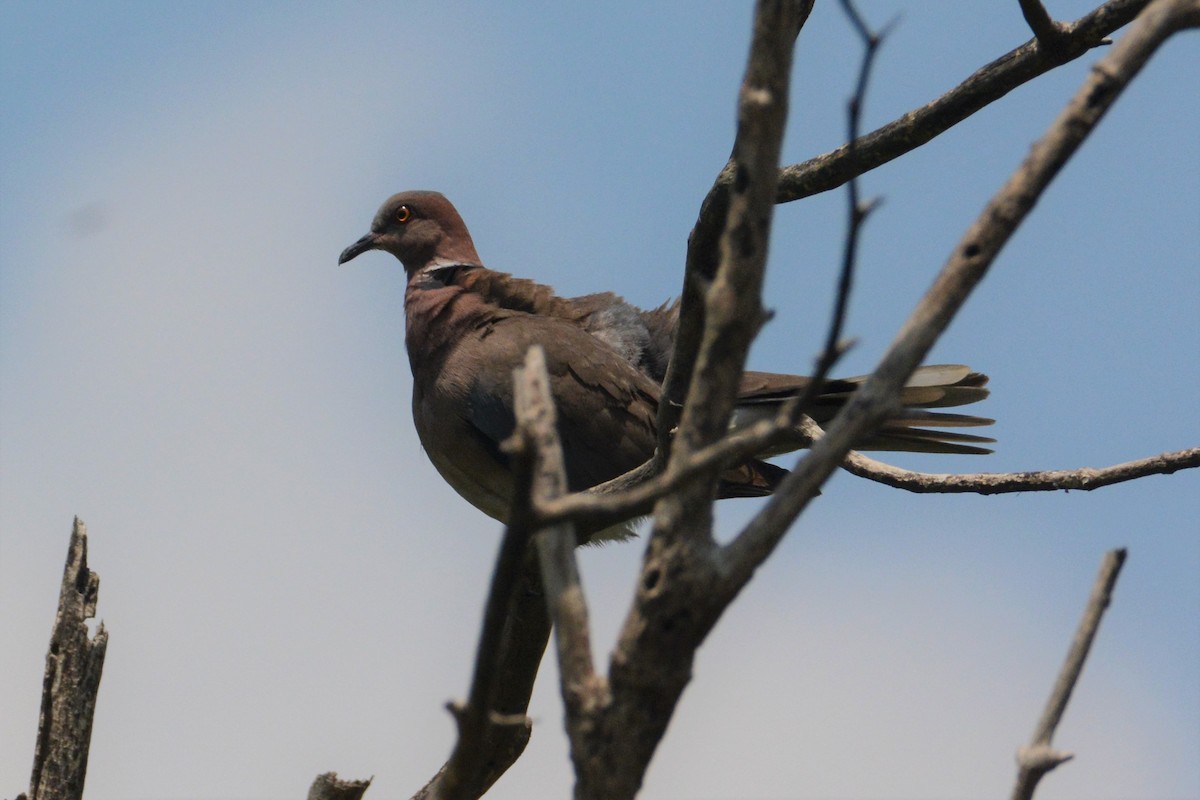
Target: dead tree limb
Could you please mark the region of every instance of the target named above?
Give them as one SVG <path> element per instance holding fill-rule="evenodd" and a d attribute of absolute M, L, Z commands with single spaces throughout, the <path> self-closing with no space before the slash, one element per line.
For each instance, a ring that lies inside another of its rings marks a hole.
<path fill-rule="evenodd" d="M 924 473 L 902 469 L 854 452 L 849 453 L 841 466 L 852 474 L 893 487 L 916 493 L 971 493 L 984 495 L 1036 491 L 1088 491 L 1153 475 L 1166 475 L 1182 470 L 1200 467 L 1200 448 L 1190 448 L 1100 468 L 1084 468 L 1004 473 L 945 474 Z"/>
<path fill-rule="evenodd" d="M 701 205 L 697 220 L 689 234 L 684 278 L 680 301 L 680 318 L 674 349 L 664 381 L 657 422 L 658 438 L 657 462 L 660 469 L 675 443 L 672 433 L 679 424 L 684 403 L 695 380 L 697 361 L 707 324 L 707 299 L 713 290 L 723 252 L 737 252 L 725 249 L 731 242 L 726 233 L 737 231 L 742 244 L 748 245 L 763 233 L 761 226 L 770 222 L 770 213 L 758 213 L 754 220 L 745 215 L 745 203 L 752 156 L 767 156 L 768 152 L 749 152 L 764 122 L 770 119 L 781 131 L 786 122 L 787 96 L 777 96 L 778 80 L 789 83 L 792 52 L 796 36 L 811 12 L 814 0 L 800 0 L 793 9 L 798 17 L 787 25 L 786 71 L 783 75 L 752 74 L 756 57 L 760 66 L 767 66 L 769 52 L 760 44 L 758 53 L 752 41 L 751 64 L 742 85 L 739 101 L 738 129 L 731 157 L 719 173 Z M 773 190 L 778 179 L 778 156 L 776 152 L 770 175 L 755 176 L 755 193 L 760 192 L 766 182 Z M 761 308 L 756 308 L 748 319 L 755 333 L 763 319 Z M 756 11 L 755 41 L 763 41 L 758 32 L 758 21 L 762 16 L 762 5 Z M 740 198 L 741 212 L 733 208 L 735 198 Z M 764 100 L 769 102 L 754 111 L 754 104 Z M 774 119 L 781 112 L 785 117 Z"/>
<path fill-rule="evenodd" d="M 586 702 L 583 698 L 595 676 L 586 606 L 575 554 L 576 534 L 571 523 L 559 523 L 536 533 L 536 544 L 562 672 L 562 689 L 568 712 Z M 544 352 L 539 345 L 529 350 L 515 386 L 515 412 L 518 428 L 534 455 L 531 495 L 536 500 L 552 500 L 567 492 L 566 468 L 556 425 L 556 411 L 551 393 Z"/>
<path fill-rule="evenodd" d="M 82 521 L 75 518 L 61 586 L 59 602 L 47 656 L 39 723 L 29 795 L 30 800 L 81 800 L 85 781 L 93 718 L 106 649 L 108 634 L 101 622 L 94 636 L 90 636 L 86 621 L 95 617 L 100 577 L 87 567 L 87 529 Z"/>
<path fill-rule="evenodd" d="M 774 426 L 766 422 L 705 447 L 688 458 L 678 460 L 667 467 L 664 456 L 672 442 L 670 434 L 678 424 L 687 382 L 691 377 L 703 324 L 703 297 L 715 274 L 717 243 L 727 213 L 734 165 L 730 160 L 707 195 L 689 241 L 688 269 L 682 296 L 682 313 L 676 353 L 665 386 L 659 421 L 660 445 L 654 460 L 585 493 L 569 495 L 536 508 L 542 525 L 566 519 L 588 527 L 604 526 L 649 513 L 658 499 L 719 464 L 735 463 L 798 436 L 791 423 L 781 419 Z M 1130 22 L 1150 0 L 1111 0 L 1073 23 L 1053 23 L 1066 32 L 1063 46 L 1052 58 L 1033 41 L 985 66 L 941 98 L 863 137 L 852 136 L 847 146 L 781 170 L 777 202 L 787 202 L 841 186 L 861 174 L 918 147 L 1013 88 L 1110 40 L 1105 36 Z M 971 480 L 935 486 L 911 473 L 853 454 L 846 466 L 852 473 L 913 491 L 984 491 L 970 488 Z M 1163 454 L 1153 459 L 1166 468 L 1150 470 L 1150 474 L 1197 466 L 1191 462 L 1179 467 L 1161 460 L 1176 454 Z M 1177 24 L 1188 27 L 1187 11 L 1182 9 Z M 1047 473 L 1009 473 L 1014 477 L 1051 475 Z M 1029 490 L 1046 490 L 1060 487 L 1030 485 Z M 1104 485 L 1087 480 L 1089 489 Z"/>

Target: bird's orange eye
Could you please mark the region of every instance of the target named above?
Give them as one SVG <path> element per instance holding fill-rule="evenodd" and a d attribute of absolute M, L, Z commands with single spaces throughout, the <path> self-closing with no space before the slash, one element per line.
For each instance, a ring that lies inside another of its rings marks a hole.
<path fill-rule="evenodd" d="M 411 219 L 412 213 L 408 206 L 402 205 L 396 213 L 396 220 L 401 223 L 406 223 Z"/>

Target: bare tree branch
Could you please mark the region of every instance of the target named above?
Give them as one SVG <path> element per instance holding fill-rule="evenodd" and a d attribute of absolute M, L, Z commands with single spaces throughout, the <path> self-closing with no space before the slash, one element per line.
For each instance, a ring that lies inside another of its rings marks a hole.
<path fill-rule="evenodd" d="M 839 343 L 841 339 L 857 258 L 857 248 L 863 226 L 870 213 L 877 205 L 877 200 L 864 203 L 860 200 L 858 175 L 847 182 L 848 222 L 842 263 L 833 313 L 824 348 L 813 380 L 805 393 L 809 397 L 799 399 L 789 417 L 794 421 L 819 390 L 840 353 Z M 856 159 L 862 110 L 874 60 L 886 34 L 870 30 L 849 0 L 843 0 L 842 5 L 864 43 L 864 52 L 854 93 L 847 105 L 847 129 L 850 158 Z"/>
<path fill-rule="evenodd" d="M 75 518 L 61 586 L 59 602 L 47 656 L 39 722 L 29 794 L 30 800 L 78 800 L 82 797 L 87 767 L 93 718 L 106 650 L 108 634 L 101 622 L 94 636 L 89 635 L 86 620 L 94 618 L 98 599 L 99 576 L 87 567 L 87 528 L 80 519 Z"/>
<path fill-rule="evenodd" d="M 1060 764 L 1072 758 L 1072 754 L 1056 751 L 1051 746 L 1052 738 L 1080 675 L 1103 616 L 1111 601 L 1113 590 L 1126 556 L 1126 549 L 1115 549 L 1106 554 L 1066 659 L 1056 681 L 1029 746 L 1020 748 L 1017 755 L 1019 769 L 1011 800 L 1030 800 L 1042 776 Z"/>
<path fill-rule="evenodd" d="M 937 474 L 906 470 L 851 450 L 841 464 L 842 468 L 859 477 L 915 493 L 963 493 L 994 494 L 1030 491 L 1092 490 L 1153 475 L 1169 475 L 1178 471 L 1200 467 L 1200 448 L 1188 448 L 1100 468 L 1081 467 L 1076 469 L 998 473 Z M 825 434 L 811 419 L 805 418 L 794 424 L 788 421 L 761 422 L 699 451 L 670 470 L 618 493 L 600 494 L 590 491 L 568 495 L 538 506 L 539 524 L 546 525 L 565 520 L 571 520 L 590 527 L 600 527 L 649 513 L 656 501 L 687 481 L 696 474 L 717 465 L 725 465 L 749 458 L 783 441 L 814 441 Z"/>
<path fill-rule="evenodd" d="M 792 47 L 806 12 L 798 2 L 790 10 L 797 18 L 785 22 L 779 8 L 767 10 L 761 6 L 756 17 L 754 51 L 762 56 L 752 57 L 740 92 L 738 131 L 729 170 L 732 176 L 723 229 L 717 242 L 715 271 L 710 273 L 705 259 L 704 333 L 673 445 L 673 452 L 681 457 L 720 438 L 726 431 L 749 345 L 765 318 L 760 296 L 767 252 L 780 149 L 786 123 Z M 682 502 L 696 508 L 691 502 L 712 494 L 718 476 L 714 473 L 706 486 L 699 486 Z M 764 18 L 773 14 L 786 28 L 787 36 L 757 29 Z M 689 263 L 705 256 L 698 251 L 695 231 L 689 243 Z M 693 532 L 705 526 L 701 519 L 697 518 L 681 527 Z"/>
<path fill-rule="evenodd" d="M 587 529 L 599 529 L 618 522 L 649 514 L 657 501 L 702 474 L 750 457 L 766 448 L 770 443 L 784 439 L 791 428 L 789 424 L 762 421 L 735 435 L 728 436 L 686 458 L 674 461 L 665 472 L 655 474 L 649 464 L 629 473 L 618 482 L 614 481 L 583 492 L 569 494 L 555 500 L 538 504 L 537 511 L 540 525 L 548 525 L 568 519 Z"/>
<path fill-rule="evenodd" d="M 849 180 L 916 149 L 1021 85 L 1084 54 L 1096 46 L 1107 43 L 1106 37 L 1130 22 L 1148 4 L 1149 0 L 1111 0 L 1073 23 L 1065 25 L 1063 38 L 1055 48 L 1049 50 L 1033 40 L 985 65 L 941 97 L 862 137 L 856 144 L 853 159 L 848 145 L 781 169 L 776 202 L 785 203 L 839 187 Z M 721 180 L 728 181 L 731 176 L 723 175 Z"/>
<path fill-rule="evenodd" d="M 480 797 L 519 758 L 530 738 L 533 723 L 525 717 L 539 666 L 549 637 L 550 627 L 539 567 L 535 554 L 528 552 L 521 565 L 511 608 L 504 624 L 501 649 L 494 671 L 495 694 L 491 712 L 469 746 L 457 743 L 451 758 L 425 787 L 415 794 L 414 798 Z M 447 775 L 451 770 L 458 795 L 448 791 Z"/>
<path fill-rule="evenodd" d="M 1032 41 L 986 65 L 938 99 L 862 137 L 853 136 L 846 146 L 780 170 L 776 202 L 784 203 L 833 189 L 864 173 L 921 146 L 1020 85 L 1078 57 L 1097 46 L 1110 43 L 1106 36 L 1130 22 L 1150 0 L 1111 0 L 1073 23 L 1061 26 L 1065 33 L 1061 44 L 1051 52 Z M 622 493 L 663 472 L 694 368 L 704 324 L 704 297 L 715 276 L 719 250 L 718 244 L 729 209 L 729 198 L 735 170 L 732 157 L 718 176 L 704 202 L 689 241 L 687 268 L 681 296 L 681 315 L 675 351 L 666 379 L 658 417 L 659 445 L 653 461 L 594 490 L 603 493 Z M 648 513 L 650 509 L 639 505 L 638 514 Z M 804 10 L 805 18 L 811 9 L 811 1 Z M 582 524 L 584 517 L 573 517 Z"/>
<path fill-rule="evenodd" d="M 855 475 L 890 486 L 917 493 L 972 493 L 985 495 L 1034 491 L 1060 491 L 1077 490 L 1088 491 L 1152 475 L 1167 475 L 1182 470 L 1200 467 L 1200 447 L 1157 454 L 1157 455 L 1106 467 L 1005 473 L 941 474 L 924 473 L 906 470 L 851 452 L 843 463 L 843 468 Z"/>
<path fill-rule="evenodd" d="M 730 567 L 723 577 L 734 585 L 742 586 L 779 542 L 786 530 L 835 467 L 841 463 L 857 438 L 880 423 L 894 408 L 899 391 L 990 267 L 1008 239 L 1032 209 L 1037 199 L 1160 45 L 1180 28 L 1196 24 L 1198 0 L 1157 0 L 1150 5 L 1108 55 L 1095 65 L 1086 81 L 1019 168 L 969 228 L 934 283 L 913 312 L 875 371 L 829 426 L 826 436 L 817 442 L 742 533 L 721 554 Z"/>

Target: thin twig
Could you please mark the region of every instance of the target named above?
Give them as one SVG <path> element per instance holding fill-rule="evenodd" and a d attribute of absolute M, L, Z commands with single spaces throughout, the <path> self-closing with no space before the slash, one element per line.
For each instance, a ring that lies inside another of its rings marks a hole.
<path fill-rule="evenodd" d="M 1078 680 L 1104 614 L 1111 602 L 1113 590 L 1126 556 L 1126 549 L 1115 549 L 1106 554 L 1068 653 L 1029 745 L 1018 750 L 1018 774 L 1011 796 L 1012 800 L 1030 800 L 1042 776 L 1062 763 L 1072 758 L 1073 754 L 1054 750 L 1051 746 L 1052 739 Z"/>
<path fill-rule="evenodd" d="M 784 404 L 779 413 L 780 420 L 794 425 L 808 409 L 822 389 L 829 373 L 849 346 L 841 342 L 857 258 L 857 248 L 863 226 L 868 216 L 879 204 L 878 198 L 861 203 L 857 175 L 848 181 L 848 224 L 833 312 L 823 347 L 810 382 L 801 394 Z M 876 32 L 870 29 L 850 0 L 842 0 L 843 9 L 864 43 L 864 52 L 854 93 L 847 104 L 847 137 L 850 160 L 856 159 L 862 111 L 875 57 L 888 31 Z"/>
<path fill-rule="evenodd" d="M 653 477 L 644 477 L 628 486 L 609 483 L 584 492 L 574 493 L 538 506 L 539 524 L 546 525 L 568 519 L 588 529 L 598 529 L 650 513 L 657 501 L 694 479 L 697 475 L 752 456 L 766 448 L 772 442 L 786 437 L 788 425 L 762 421 L 734 435 L 730 435 L 684 459 L 674 461 L 665 472 L 654 474 L 648 463 L 642 472 Z"/>

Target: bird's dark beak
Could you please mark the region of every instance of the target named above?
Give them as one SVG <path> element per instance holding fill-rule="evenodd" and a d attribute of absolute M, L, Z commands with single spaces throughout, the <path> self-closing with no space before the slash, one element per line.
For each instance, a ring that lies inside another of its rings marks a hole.
<path fill-rule="evenodd" d="M 364 252 L 377 248 L 378 236 L 375 232 L 369 232 L 344 250 L 339 257 L 338 261 L 339 265 L 343 264 L 353 259 Z"/>

